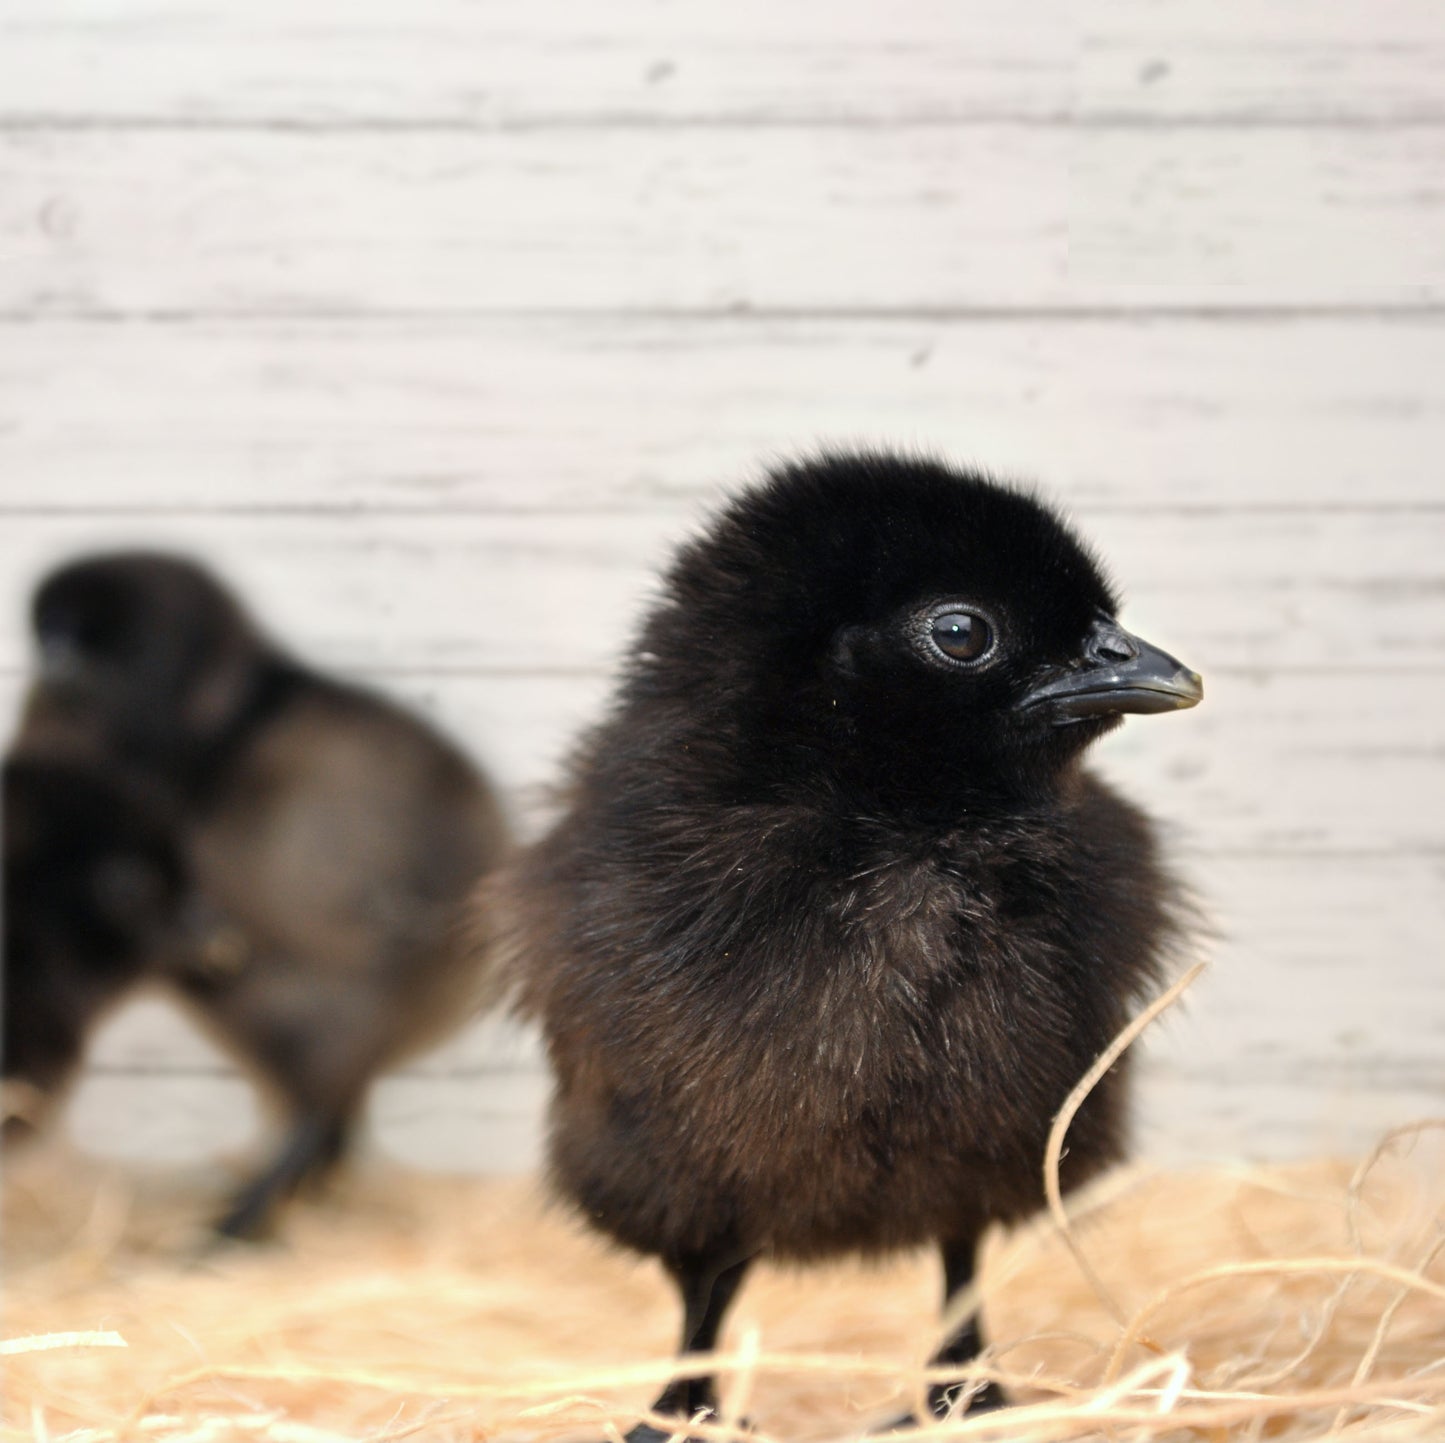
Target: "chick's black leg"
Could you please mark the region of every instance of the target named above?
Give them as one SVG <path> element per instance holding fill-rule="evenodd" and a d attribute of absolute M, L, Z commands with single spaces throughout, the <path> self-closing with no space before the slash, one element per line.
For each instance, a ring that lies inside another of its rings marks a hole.
<path fill-rule="evenodd" d="M 350 1114 L 310 1111 L 301 1114 L 284 1139 L 283 1145 L 271 1164 L 239 1191 L 215 1227 L 220 1236 L 237 1239 L 256 1239 L 268 1232 L 278 1208 L 307 1181 L 327 1171 L 344 1153 L 349 1130 Z"/>
<path fill-rule="evenodd" d="M 973 1282 L 976 1262 L 976 1238 L 971 1236 L 965 1240 L 945 1240 L 942 1245 L 945 1308 Z M 966 1364 L 977 1357 L 982 1347 L 976 1313 L 969 1316 L 950 1337 L 930 1361 L 931 1369 Z M 956 1399 L 964 1393 L 968 1384 L 930 1384 L 928 1396 L 929 1409 L 935 1419 L 946 1417 Z M 1007 1406 L 1007 1399 L 996 1383 L 988 1382 L 971 1399 L 967 1410 L 971 1413 Z"/>
<path fill-rule="evenodd" d="M 751 1259 L 708 1254 L 692 1256 L 666 1263 L 682 1295 L 684 1314 L 680 1354 L 712 1351 L 715 1346 L 723 1318 L 745 1275 Z M 714 1380 L 709 1376 L 673 1380 L 654 1403 L 651 1411 L 690 1419 L 701 1412 L 716 1413 L 717 1401 Z M 671 1435 L 641 1423 L 627 1434 L 628 1443 L 657 1443 Z"/>

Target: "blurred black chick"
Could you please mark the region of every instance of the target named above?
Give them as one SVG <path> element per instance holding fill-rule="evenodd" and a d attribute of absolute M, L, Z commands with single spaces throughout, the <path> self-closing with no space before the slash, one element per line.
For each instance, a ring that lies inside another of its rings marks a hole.
<path fill-rule="evenodd" d="M 102 1014 L 147 973 L 164 968 L 167 951 L 176 945 L 186 884 L 180 852 L 165 820 L 144 797 L 91 765 L 12 756 L 3 767 L 3 1049 L 0 1054 L 7 1091 L 23 1093 L 18 1110 L 6 1114 L 3 1134 L 8 1143 L 35 1129 L 80 1060 L 87 1033 Z"/>
<path fill-rule="evenodd" d="M 541 1020 L 556 1075 L 549 1157 L 555 1183 L 604 1234 L 665 1264 L 683 1297 L 683 1351 L 711 1349 L 728 1303 L 754 1258 L 802 1260 L 937 1244 L 950 1297 L 970 1281 L 980 1232 L 1040 1207 L 1046 1135 L 1058 1108 L 1158 972 L 1176 930 L 1174 896 L 1146 817 L 1080 767 L 1082 752 L 1128 712 L 1164 712 L 1199 702 L 1200 678 L 1118 626 L 1116 597 L 1089 554 L 1056 516 L 1027 494 L 936 463 L 860 454 L 788 466 L 736 500 L 677 558 L 633 651 L 612 712 L 575 758 L 565 814 L 501 884 L 521 1009 Z M 1125 1075 L 1121 1064 L 1095 1090 L 1071 1130 L 1064 1181 L 1072 1187 L 1121 1155 Z M 716 1407 L 710 1378 L 674 1382 L 654 1406 L 687 1416 Z M 980 1345 L 970 1322 L 938 1354 L 939 1365 L 970 1360 Z M 974 1406 L 1003 1401 L 990 1387 Z"/>
<path fill-rule="evenodd" d="M 32 616 L 42 664 L 19 744 L 86 750 L 157 786 L 173 806 L 204 919 L 191 964 L 171 979 L 211 1031 L 281 1097 L 290 1128 L 273 1162 L 239 1194 L 218 1228 L 241 1237 L 263 1232 L 281 1200 L 340 1156 L 369 1083 L 380 1068 L 469 1018 L 486 985 L 464 927 L 464 900 L 505 851 L 506 828 L 494 794 L 472 764 L 428 726 L 384 699 L 309 670 L 266 640 L 229 593 L 201 567 L 175 556 L 121 552 L 80 560 L 53 573 L 36 592 Z"/>

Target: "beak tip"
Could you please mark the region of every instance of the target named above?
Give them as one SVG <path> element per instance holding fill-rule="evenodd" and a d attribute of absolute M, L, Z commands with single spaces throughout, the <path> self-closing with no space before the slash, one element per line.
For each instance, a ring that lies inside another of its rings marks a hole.
<path fill-rule="evenodd" d="M 1096 630 L 1108 632 L 1105 639 L 1115 644 L 1109 651 L 1098 647 L 1073 664 L 1058 668 L 1030 691 L 1024 700 L 1025 707 L 1046 706 L 1056 726 L 1084 719 L 1129 714 L 1154 714 L 1193 708 L 1203 700 L 1203 676 L 1153 645 L 1121 631 L 1114 622 L 1101 622 Z M 1131 651 L 1126 659 L 1119 654 L 1125 642 Z"/>

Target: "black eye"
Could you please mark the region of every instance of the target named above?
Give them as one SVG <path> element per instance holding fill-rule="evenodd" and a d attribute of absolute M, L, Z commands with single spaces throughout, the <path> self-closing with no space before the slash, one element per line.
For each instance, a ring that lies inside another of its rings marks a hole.
<path fill-rule="evenodd" d="M 976 613 L 960 610 L 948 610 L 932 617 L 929 636 L 934 646 L 947 657 L 955 661 L 966 662 L 976 660 L 989 650 L 993 642 L 993 631 L 987 621 Z"/>

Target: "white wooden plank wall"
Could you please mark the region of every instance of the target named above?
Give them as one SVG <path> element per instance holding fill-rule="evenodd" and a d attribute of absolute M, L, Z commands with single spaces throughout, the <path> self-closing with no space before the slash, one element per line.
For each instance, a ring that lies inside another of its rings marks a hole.
<path fill-rule="evenodd" d="M 1365 1145 L 1381 1127 L 1440 1109 L 1445 1090 L 1445 569 L 1445 12 L 1436 0 L 1076 0 L 786 0 L 306 0 L 193 0 L 159 9 L 133 0 L 6 0 L 0 14 L 0 688 L 10 715 L 26 666 L 19 606 L 40 569 L 81 546 L 163 541 L 213 557 L 298 651 L 410 699 L 470 744 L 506 785 L 530 826 L 569 737 L 595 712 L 658 561 L 709 501 L 768 457 L 831 439 L 917 444 L 1046 480 L 1112 560 L 1133 601 L 1125 615 L 1207 674 L 1208 703 L 1192 715 L 1133 724 L 1106 746 L 1107 769 L 1165 819 L 1219 929 L 1213 972 L 1151 1045 L 1141 1131 L 1155 1157 L 1275 1156 Z M 160 1001 L 145 1001 L 113 1020 L 71 1114 L 80 1141 L 116 1155 L 191 1158 L 243 1143 L 253 1123 L 248 1089 Z M 483 1170 L 533 1159 L 545 1084 L 528 1039 L 492 1022 L 382 1086 L 374 1110 L 381 1146 L 417 1162 Z"/>

